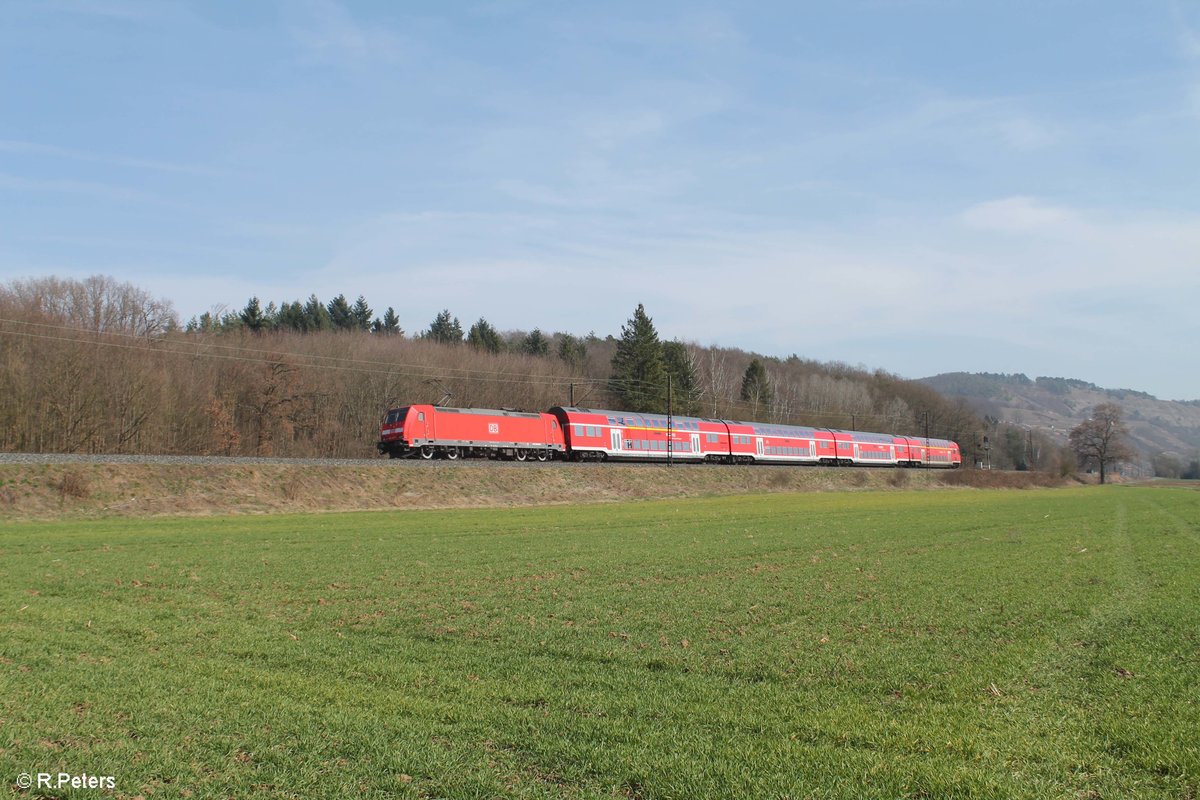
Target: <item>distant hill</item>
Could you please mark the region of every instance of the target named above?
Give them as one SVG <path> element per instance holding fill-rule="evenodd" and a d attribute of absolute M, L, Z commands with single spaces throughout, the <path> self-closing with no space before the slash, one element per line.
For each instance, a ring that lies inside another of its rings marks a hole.
<path fill-rule="evenodd" d="M 1092 407 L 1103 402 L 1115 403 L 1123 408 L 1135 445 L 1147 455 L 1165 452 L 1183 455 L 1192 454 L 1200 450 L 1200 401 L 1164 401 L 1144 392 L 1125 389 L 1105 389 L 1088 382 L 1069 378 L 1039 377 L 1032 379 L 1023 374 L 963 373 L 946 373 L 920 380 L 946 397 L 962 397 L 981 415 L 1002 421 L 1031 427 L 1065 441 L 1068 431 L 1085 418 Z"/>

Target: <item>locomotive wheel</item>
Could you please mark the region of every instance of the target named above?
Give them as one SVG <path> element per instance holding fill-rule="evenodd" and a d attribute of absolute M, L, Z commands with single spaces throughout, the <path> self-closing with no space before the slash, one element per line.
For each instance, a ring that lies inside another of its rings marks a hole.
<path fill-rule="evenodd" d="M 518 449 L 515 455 L 515 459 L 520 462 L 526 461 L 528 457 L 528 452 L 524 449 Z"/>
<path fill-rule="evenodd" d="M 544 462 L 548 460 L 549 455 L 548 451 L 544 450 L 540 450 L 536 452 L 536 457 L 539 462 Z"/>
<path fill-rule="evenodd" d="M 460 452 L 459 448 L 451 447 L 446 450 L 445 455 L 446 459 L 451 460 L 456 460 L 460 457 Z"/>
<path fill-rule="evenodd" d="M 420 448 L 419 454 L 421 459 L 426 460 L 431 460 L 434 456 L 434 449 L 430 445 L 425 445 Z"/>

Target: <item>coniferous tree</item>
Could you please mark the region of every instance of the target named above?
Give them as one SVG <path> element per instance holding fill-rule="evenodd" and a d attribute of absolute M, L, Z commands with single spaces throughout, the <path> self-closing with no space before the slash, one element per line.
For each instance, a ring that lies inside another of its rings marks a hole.
<path fill-rule="evenodd" d="M 570 334 L 563 334 L 560 340 L 557 352 L 559 359 L 569 365 L 572 370 L 581 370 L 585 363 L 587 352 L 586 344 L 578 338 Z"/>
<path fill-rule="evenodd" d="M 360 295 L 351 309 L 356 329 L 367 331 L 371 326 L 373 310 L 368 306 L 364 296 Z"/>
<path fill-rule="evenodd" d="M 281 304 L 277 319 L 277 327 L 281 329 L 291 330 L 301 332 L 305 330 L 305 315 L 304 308 L 298 300 L 291 303 L 285 302 Z"/>
<path fill-rule="evenodd" d="M 245 307 L 239 315 L 242 325 L 252 333 L 260 333 L 268 327 L 266 319 L 261 307 L 259 297 L 255 296 L 250 299 Z"/>
<path fill-rule="evenodd" d="M 314 332 L 332 330 L 332 323 L 328 309 L 313 293 L 303 307 L 302 330 L 306 332 Z"/>
<path fill-rule="evenodd" d="M 212 313 L 206 311 L 201 314 L 198 319 L 194 319 L 188 324 L 187 329 L 190 332 L 198 332 L 207 333 L 216 331 L 217 323 Z"/>
<path fill-rule="evenodd" d="M 424 334 L 424 338 L 441 343 L 460 344 L 463 340 L 463 330 L 457 317 L 452 317 L 448 309 L 445 309 L 436 316 L 430 327 Z"/>
<path fill-rule="evenodd" d="M 686 346 L 680 341 L 663 342 L 663 350 L 665 369 L 672 379 L 672 413 L 683 415 L 693 415 L 698 411 L 700 404 L 698 381 L 696 366 Z"/>
<path fill-rule="evenodd" d="M 399 323 L 399 319 L 393 307 L 388 307 L 382 319 L 376 321 L 374 332 L 388 335 L 403 336 L 404 332 Z"/>
<path fill-rule="evenodd" d="M 467 335 L 467 343 L 475 349 L 495 354 L 500 352 L 503 348 L 503 342 L 497 330 L 482 317 L 472 325 Z"/>
<path fill-rule="evenodd" d="M 528 334 L 522 342 L 521 351 L 527 354 L 540 357 L 548 354 L 549 350 L 549 341 L 539 329 L 536 328 Z"/>
<path fill-rule="evenodd" d="M 743 401 L 752 404 L 752 415 L 757 415 L 761 409 L 769 408 L 772 402 L 773 395 L 766 369 L 760 360 L 756 358 L 751 361 L 743 377 L 740 396 Z"/>
<path fill-rule="evenodd" d="M 354 312 L 344 294 L 340 294 L 328 304 L 327 309 L 333 330 L 340 331 L 353 330 L 357 325 Z"/>
<path fill-rule="evenodd" d="M 628 322 L 622 329 L 622 336 L 617 342 L 616 351 L 612 359 L 612 371 L 609 382 L 609 389 L 621 406 L 627 410 L 660 413 L 665 412 L 665 387 L 666 379 L 662 348 L 651 318 L 646 313 L 643 305 L 639 304 Z"/>

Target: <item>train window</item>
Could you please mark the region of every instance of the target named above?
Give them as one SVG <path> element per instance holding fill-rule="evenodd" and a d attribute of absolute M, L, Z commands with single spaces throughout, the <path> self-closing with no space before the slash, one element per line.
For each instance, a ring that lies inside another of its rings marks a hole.
<path fill-rule="evenodd" d="M 574 436 L 579 437 L 584 436 L 584 426 L 580 425 L 574 425 L 573 428 Z"/>
<path fill-rule="evenodd" d="M 419 412 L 418 415 L 418 421 L 422 421 L 421 422 L 425 421 L 425 416 L 424 412 Z"/>

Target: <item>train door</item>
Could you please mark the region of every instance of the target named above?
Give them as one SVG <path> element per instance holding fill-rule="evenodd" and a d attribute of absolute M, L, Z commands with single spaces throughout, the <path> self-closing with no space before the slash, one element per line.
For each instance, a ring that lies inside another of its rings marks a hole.
<path fill-rule="evenodd" d="M 692 433 L 690 437 L 691 443 L 691 450 L 692 454 L 699 455 L 701 454 L 700 436 L 698 433 Z"/>
<path fill-rule="evenodd" d="M 417 440 L 426 441 L 432 438 L 429 430 L 430 426 L 430 422 L 425 411 L 417 411 L 415 414 L 415 422 L 412 426 L 412 430 L 407 437 L 410 442 Z"/>
<path fill-rule="evenodd" d="M 621 449 L 622 431 L 616 428 L 610 430 L 611 440 L 610 442 L 612 451 L 619 453 Z"/>
<path fill-rule="evenodd" d="M 764 454 L 764 445 L 762 437 L 755 437 L 756 446 L 756 450 L 757 456 L 762 457 Z"/>

